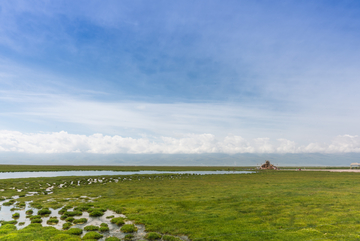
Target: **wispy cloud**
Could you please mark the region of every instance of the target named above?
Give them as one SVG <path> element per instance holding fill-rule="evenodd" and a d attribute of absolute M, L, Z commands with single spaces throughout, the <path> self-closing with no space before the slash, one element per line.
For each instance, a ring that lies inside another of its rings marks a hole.
<path fill-rule="evenodd" d="M 107 128 L 116 128 L 118 133 L 127 129 L 133 131 L 128 135 L 132 136 L 140 133 L 155 134 L 175 135 L 183 133 L 199 133 L 210 132 L 216 134 L 223 135 L 230 132 L 234 132 L 247 129 L 251 130 L 258 129 L 261 122 L 264 130 L 279 124 L 286 115 L 279 113 L 274 113 L 265 109 L 257 109 L 252 106 L 240 106 L 235 104 L 223 103 L 160 103 L 138 102 L 107 102 L 81 98 L 65 95 L 18 92 L 11 93 L 7 91 L 1 95 L 0 99 L 4 103 L 15 107 L 2 112 L 0 115 L 26 120 L 28 118 L 46 121 L 56 121 L 68 126 L 72 124 L 78 124 L 87 126 L 91 130 L 97 129 L 103 131 Z"/>
<path fill-rule="evenodd" d="M 353 110 L 341 105 L 333 105 L 330 112 L 320 104 L 314 103 L 311 108 L 289 111 L 270 109 L 265 106 L 257 104 L 242 104 L 227 102 L 187 103 L 164 103 L 133 101 L 106 101 L 97 99 L 98 93 L 83 92 L 78 96 L 63 94 L 20 91 L 0 91 L 1 117 L 0 124 L 4 130 L 16 119 L 18 126 L 40 123 L 39 127 L 30 129 L 14 129 L 26 132 L 37 132 L 46 131 L 45 127 L 51 123 L 64 130 L 75 133 L 80 130 L 83 134 L 100 133 L 111 135 L 117 135 L 135 138 L 146 136 L 151 139 L 163 136 L 178 138 L 190 133 L 197 134 L 209 133 L 220 138 L 230 135 L 241 136 L 247 139 L 253 139 L 261 137 L 266 137 L 273 140 L 284 139 L 284 143 L 291 147 L 291 143 L 285 140 L 292 140 L 302 145 L 313 142 L 326 142 L 335 136 L 347 133 L 351 134 L 357 129 L 359 118 Z"/>

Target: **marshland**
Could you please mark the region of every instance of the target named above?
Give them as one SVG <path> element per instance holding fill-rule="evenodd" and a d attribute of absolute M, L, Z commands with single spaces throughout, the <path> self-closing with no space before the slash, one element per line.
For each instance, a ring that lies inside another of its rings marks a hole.
<path fill-rule="evenodd" d="M 360 176 L 356 173 L 349 173 L 282 171 L 259 171 L 247 174 L 219 175 L 167 174 L 148 175 L 69 177 L 53 177 L 10 179 L 0 180 L 0 196 L 3 197 L 1 213 L 4 221 L 0 229 L 0 240 L 79 240 L 89 238 L 103 240 L 283 240 L 355 240 L 360 238 L 360 209 L 358 205 Z M 79 223 L 78 219 L 87 220 Z"/>

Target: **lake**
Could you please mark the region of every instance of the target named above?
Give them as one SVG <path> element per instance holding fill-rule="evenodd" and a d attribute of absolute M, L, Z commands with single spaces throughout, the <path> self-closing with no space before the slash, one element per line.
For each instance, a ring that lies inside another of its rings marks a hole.
<path fill-rule="evenodd" d="M 6 172 L 0 173 L 0 179 L 22 178 L 41 177 L 47 177 L 70 176 L 93 176 L 114 175 L 131 175 L 154 174 L 193 174 L 198 175 L 221 174 L 244 174 L 255 173 L 252 171 L 60 171 L 56 172 Z"/>

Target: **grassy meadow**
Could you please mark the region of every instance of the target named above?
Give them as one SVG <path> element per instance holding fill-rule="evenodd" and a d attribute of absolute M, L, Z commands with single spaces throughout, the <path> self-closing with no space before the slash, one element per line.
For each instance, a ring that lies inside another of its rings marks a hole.
<path fill-rule="evenodd" d="M 88 183 L 88 177 L 33 178 L 0 180 L 0 189 L 4 189 L 0 195 L 6 197 L 32 191 L 43 192 L 48 183 L 59 185 L 64 184 L 64 188 L 55 188 L 50 196 L 42 194 L 29 197 L 21 197 L 17 201 L 33 200 L 35 204 L 45 207 L 59 208 L 65 205 L 75 206 L 88 200 L 80 196 L 96 197 L 93 205 L 124 213 L 129 219 L 145 225 L 147 230 L 172 235 L 186 235 L 192 240 L 360 240 L 360 173 L 305 172 L 287 171 L 262 171 L 254 174 L 226 175 L 146 175 L 122 176 L 118 182 L 112 181 L 112 177 L 106 176 L 102 183 Z M 76 236 L 51 228 L 32 225 L 18 231 L 10 224 L 0 227 L 0 240 L 81 240 Z M 17 189 L 25 190 L 19 193 Z"/>

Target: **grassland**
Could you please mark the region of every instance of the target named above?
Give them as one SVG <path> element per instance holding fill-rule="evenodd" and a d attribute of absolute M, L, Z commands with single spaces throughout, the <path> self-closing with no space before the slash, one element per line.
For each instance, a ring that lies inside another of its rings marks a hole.
<path fill-rule="evenodd" d="M 265 171 L 254 174 L 226 175 L 150 175 L 126 177 L 117 183 L 111 182 L 86 184 L 87 177 L 69 177 L 18 179 L 0 180 L 0 188 L 4 189 L 2 196 L 10 196 L 18 193 L 15 189 L 22 189 L 42 191 L 46 183 L 56 184 L 80 181 L 81 185 L 66 185 L 62 188 L 55 188 L 52 195 L 38 195 L 31 197 L 21 197 L 19 201 L 31 200 L 45 207 L 59 207 L 65 205 L 78 205 L 81 201 L 80 196 L 98 197 L 93 204 L 97 206 L 123 212 L 130 219 L 145 225 L 147 230 L 166 234 L 178 235 L 185 234 L 192 240 L 360 240 L 360 173 L 300 172 L 293 172 Z M 18 231 L 12 229 L 9 225 L 0 228 L 0 240 L 66 240 L 70 237 L 62 231 L 39 227 L 30 227 L 31 232 L 25 229 Z M 73 240 L 79 239 L 73 236 Z M 33 235 L 32 231 L 39 236 Z"/>

